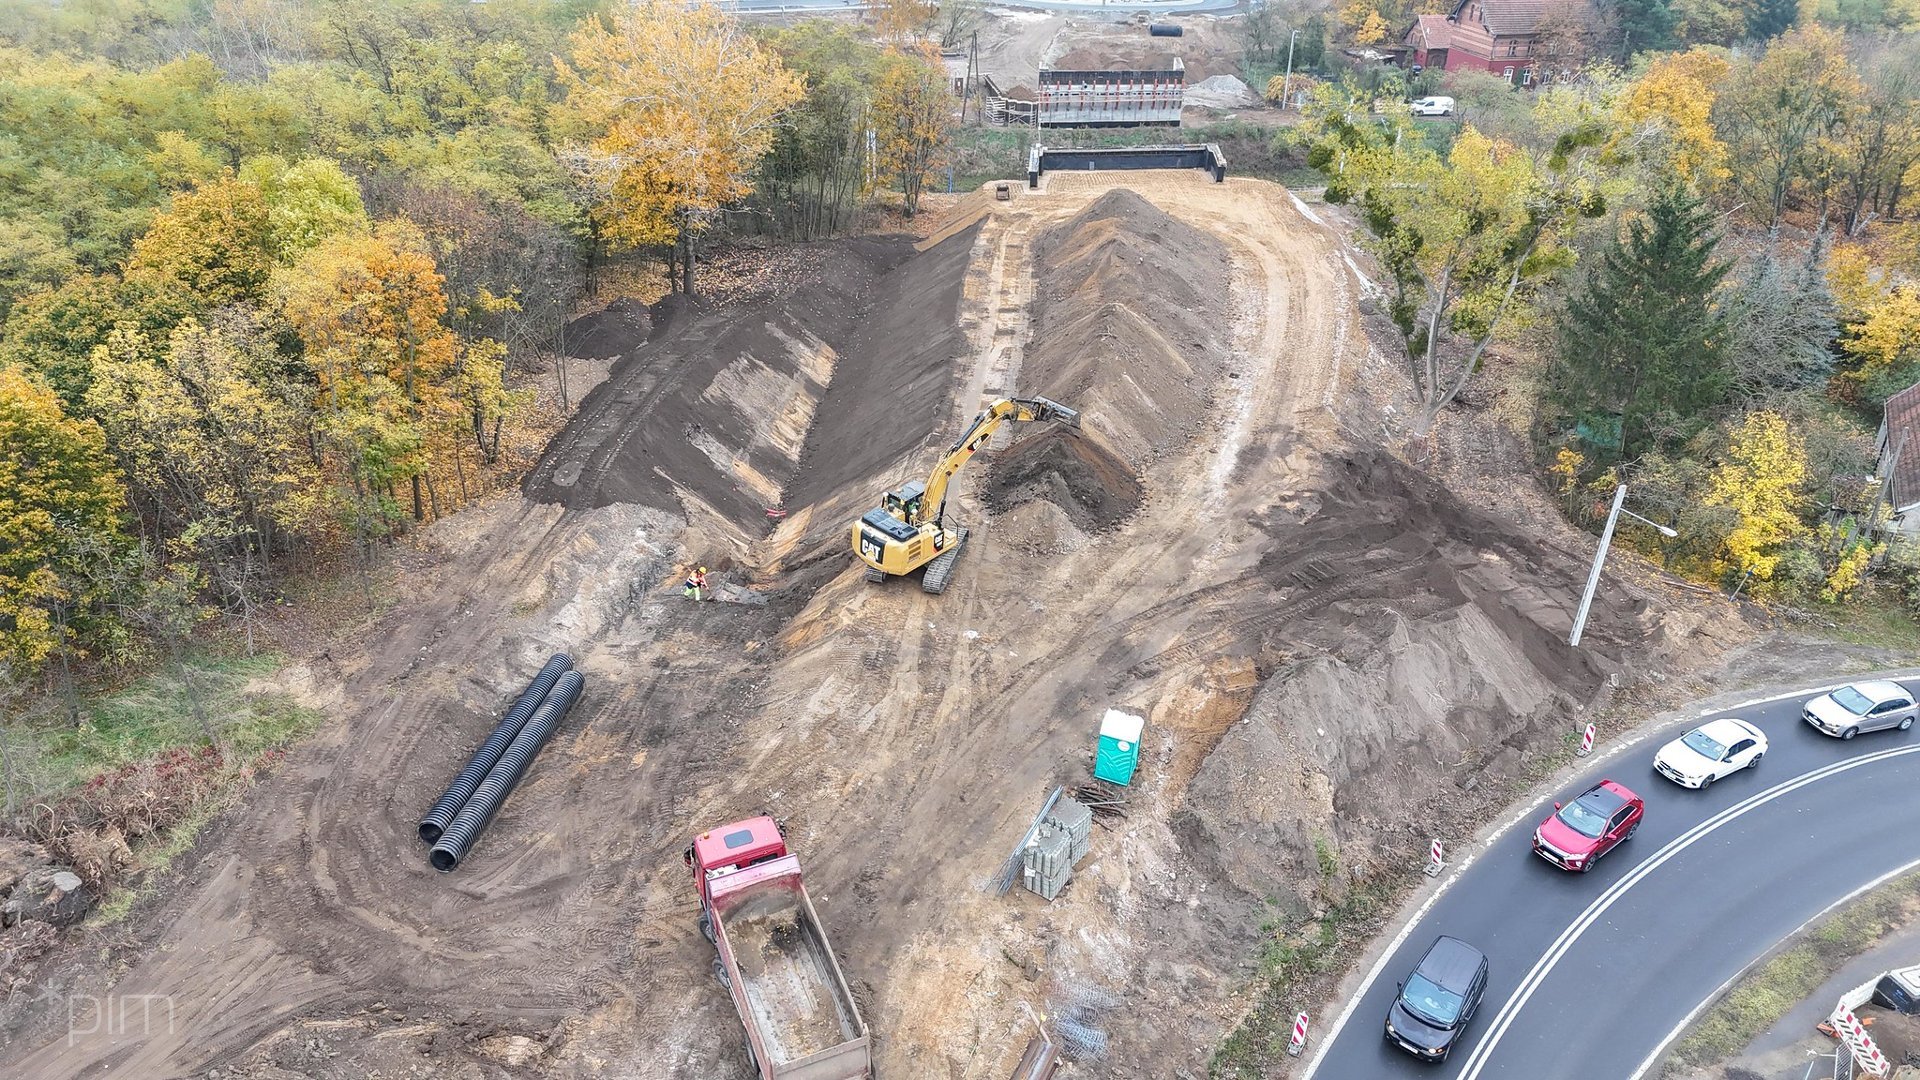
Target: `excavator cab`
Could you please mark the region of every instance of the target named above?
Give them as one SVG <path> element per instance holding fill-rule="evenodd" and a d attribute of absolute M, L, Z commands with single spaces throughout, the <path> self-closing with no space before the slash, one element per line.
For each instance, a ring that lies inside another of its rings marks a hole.
<path fill-rule="evenodd" d="M 883 509 L 897 520 L 907 524 L 920 524 L 922 517 L 926 486 L 924 482 L 913 481 L 892 492 L 887 493 L 883 499 Z"/>
<path fill-rule="evenodd" d="M 1047 398 L 999 398 L 978 414 L 958 440 L 951 444 L 926 481 L 913 481 L 885 494 L 880 507 L 869 511 L 851 525 L 852 548 L 865 565 L 865 579 L 877 583 L 925 568 L 921 583 L 923 590 L 936 595 L 944 590 L 968 534 L 967 528 L 950 526 L 945 517 L 946 496 L 951 478 L 977 453 L 986 447 L 995 430 L 1005 422 L 1051 421 L 1069 427 L 1079 427 L 1079 413 Z"/>

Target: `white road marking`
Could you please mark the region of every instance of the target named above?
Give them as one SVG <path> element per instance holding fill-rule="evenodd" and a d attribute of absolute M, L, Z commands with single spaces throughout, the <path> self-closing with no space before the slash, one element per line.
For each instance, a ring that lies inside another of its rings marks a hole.
<path fill-rule="evenodd" d="M 1801 788 L 1856 768 L 1902 756 L 1920 753 L 1920 744 L 1882 751 L 1836 762 L 1804 774 L 1725 809 L 1681 835 L 1611 885 L 1559 936 L 1505 1003 L 1459 1075 L 1459 1080 L 1476 1080 L 1517 1015 L 1552 970 L 1592 925 L 1636 884 L 1673 857 L 1725 825 L 1763 805 Z"/>
<path fill-rule="evenodd" d="M 1386 966 L 1430 910 L 1484 851 L 1491 849 L 1496 841 L 1520 823 L 1536 813 L 1540 800 L 1527 800 L 1523 808 L 1498 825 L 1479 850 L 1465 857 L 1451 867 L 1452 871 L 1402 926 L 1371 968 L 1360 986 L 1348 1001 L 1320 1043 L 1301 1080 L 1311 1080 L 1343 1029 Z M 1834 683 L 1812 688 L 1735 702 L 1723 707 L 1702 710 L 1666 724 L 1652 726 L 1628 738 L 1609 745 L 1599 758 L 1582 760 L 1579 772 L 1590 771 L 1654 735 L 1716 715 L 1727 715 L 1759 705 L 1798 698 L 1816 696 L 1846 684 Z"/>
<path fill-rule="evenodd" d="M 1699 1015 L 1718 1000 L 1737 982 L 1756 966 L 1770 958 L 1775 952 L 1770 948 L 1724 982 L 1679 1022 L 1627 1080 L 1641 1080 L 1655 1065 L 1666 1050 Z M 1920 868 L 1920 858 L 1892 870 L 1835 901 L 1788 934 L 1783 942 L 1798 936 L 1845 904 L 1899 876 Z"/>

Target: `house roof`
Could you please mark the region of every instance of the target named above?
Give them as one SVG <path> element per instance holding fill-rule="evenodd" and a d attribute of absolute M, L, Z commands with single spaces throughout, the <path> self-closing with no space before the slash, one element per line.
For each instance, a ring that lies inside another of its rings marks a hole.
<path fill-rule="evenodd" d="M 1892 464 L 1889 495 L 1891 503 L 1898 509 L 1920 501 L 1920 382 L 1891 396 L 1883 406 L 1887 435 L 1880 466 L 1884 474 L 1891 455 L 1897 447 L 1900 455 Z"/>
<path fill-rule="evenodd" d="M 1419 50 L 1429 50 L 1449 48 L 1453 26 L 1447 16 L 1439 14 L 1422 14 L 1404 37 L 1403 43 Z"/>
<path fill-rule="evenodd" d="M 1543 16 L 1550 6 L 1551 0 L 1478 0 L 1487 30 L 1495 37 L 1527 36 L 1534 33 Z"/>

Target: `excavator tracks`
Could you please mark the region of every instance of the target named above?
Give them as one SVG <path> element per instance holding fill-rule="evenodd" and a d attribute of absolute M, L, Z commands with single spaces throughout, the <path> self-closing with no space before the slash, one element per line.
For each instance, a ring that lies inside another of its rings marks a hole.
<path fill-rule="evenodd" d="M 958 539 L 952 548 L 934 559 L 927 565 L 922 581 L 923 590 L 928 593 L 937 595 L 944 592 L 958 558 L 964 548 L 968 534 L 967 528 L 959 528 Z"/>
<path fill-rule="evenodd" d="M 884 582 L 887 575 L 882 571 L 867 565 L 864 571 L 864 580 L 870 583 L 880 584 Z"/>

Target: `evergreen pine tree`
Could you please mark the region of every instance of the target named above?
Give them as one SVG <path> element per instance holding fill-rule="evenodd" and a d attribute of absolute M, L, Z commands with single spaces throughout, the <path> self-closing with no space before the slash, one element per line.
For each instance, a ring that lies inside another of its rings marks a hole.
<path fill-rule="evenodd" d="M 1603 11 L 1611 23 L 1612 49 L 1616 59 L 1623 65 L 1629 65 L 1635 54 L 1660 52 L 1673 44 L 1674 16 L 1666 0 L 1603 0 Z"/>
<path fill-rule="evenodd" d="M 1726 352 L 1727 322 L 1713 296 L 1730 266 L 1713 258 L 1717 243 L 1712 216 L 1700 200 L 1677 186 L 1658 192 L 1643 217 L 1634 220 L 1609 244 L 1583 291 L 1570 298 L 1560 320 L 1558 353 L 1550 395 L 1600 459 L 1630 458 L 1686 440 L 1708 423 L 1711 411 L 1727 401 L 1732 381 Z"/>
<path fill-rule="evenodd" d="M 1759 41 L 1767 41 L 1791 29 L 1797 20 L 1799 13 L 1798 0 L 1756 0 L 1747 12 L 1747 29 L 1751 36 Z"/>

